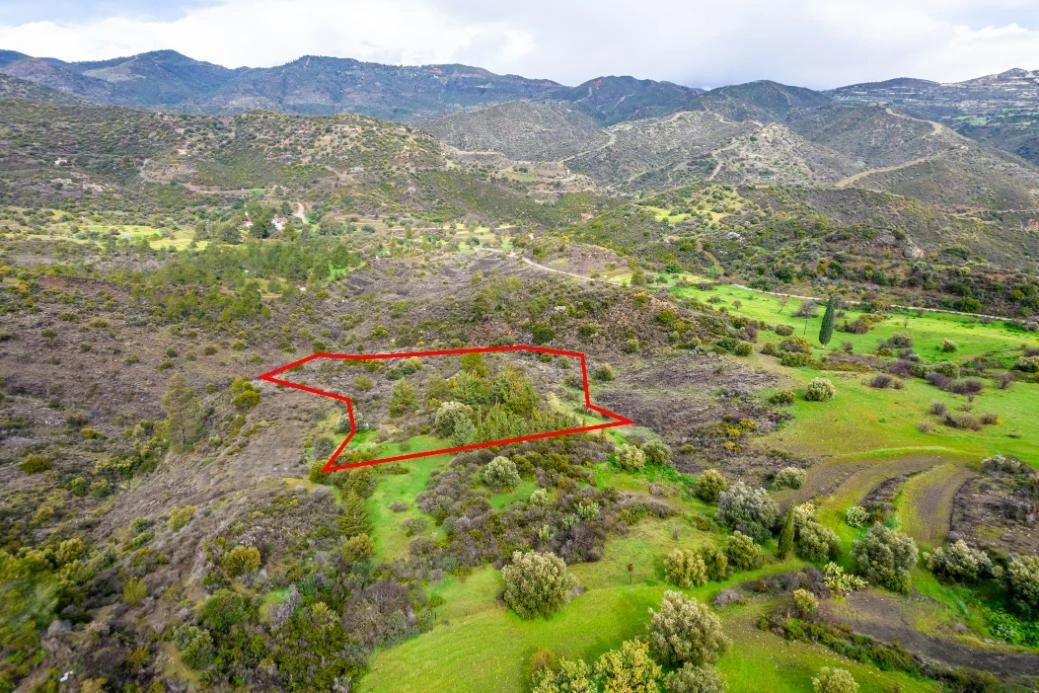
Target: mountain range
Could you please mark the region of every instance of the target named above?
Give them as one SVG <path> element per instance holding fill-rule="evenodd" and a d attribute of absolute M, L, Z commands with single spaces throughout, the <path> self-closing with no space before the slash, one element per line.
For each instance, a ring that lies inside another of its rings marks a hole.
<path fill-rule="evenodd" d="M 614 76 L 595 78 L 575 87 L 462 65 L 393 66 L 309 55 L 277 67 L 229 69 L 165 50 L 103 61 L 71 62 L 0 50 L 0 95 L 65 105 L 81 103 L 222 116 L 261 110 L 316 117 L 350 112 L 408 124 L 461 151 L 504 157 L 498 168 L 514 167 L 514 162 L 544 162 L 602 188 L 627 192 L 663 190 L 702 179 L 735 185 L 780 185 L 832 188 L 854 187 L 907 196 L 950 209 L 1032 209 L 1039 185 L 1039 71 L 1016 70 L 953 84 L 904 78 L 819 91 L 764 80 L 706 90 L 665 82 Z"/>

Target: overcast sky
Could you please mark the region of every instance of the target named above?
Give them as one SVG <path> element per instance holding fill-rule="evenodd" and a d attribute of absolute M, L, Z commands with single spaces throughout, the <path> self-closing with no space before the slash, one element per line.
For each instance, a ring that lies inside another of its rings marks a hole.
<path fill-rule="evenodd" d="M 106 58 L 165 48 L 227 66 L 272 66 L 306 54 L 339 56 L 393 64 L 461 63 L 572 84 L 600 75 L 623 74 L 707 87 L 763 79 L 818 88 L 903 76 L 955 81 L 1018 67 L 1039 70 L 1039 0 L 509 0 L 104 0 L 0 0 L 0 48 L 71 60 Z"/>

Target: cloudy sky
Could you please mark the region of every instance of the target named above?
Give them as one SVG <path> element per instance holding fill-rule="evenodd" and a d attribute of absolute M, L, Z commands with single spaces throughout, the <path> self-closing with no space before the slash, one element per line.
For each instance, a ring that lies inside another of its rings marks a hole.
<path fill-rule="evenodd" d="M 764 78 L 818 88 L 906 75 L 950 82 L 1019 67 L 1039 70 L 1039 0 L 509 0 L 78 0 L 1 0 L 0 5 L 0 48 L 71 60 L 107 58 L 164 48 L 227 66 L 271 66 L 306 54 L 339 56 L 392 64 L 463 63 L 482 66 L 497 72 L 549 78 L 571 85 L 604 74 L 625 74 L 698 86 L 715 86 Z"/>

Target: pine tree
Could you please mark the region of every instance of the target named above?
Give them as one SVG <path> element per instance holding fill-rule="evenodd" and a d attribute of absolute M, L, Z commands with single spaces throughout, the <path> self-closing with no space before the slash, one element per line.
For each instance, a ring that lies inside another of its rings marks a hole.
<path fill-rule="evenodd" d="M 367 534 L 370 530 L 370 523 L 363 499 L 352 491 L 347 491 L 344 495 L 342 514 L 339 519 L 339 529 L 342 535 L 347 538 L 363 534 Z"/>
<path fill-rule="evenodd" d="M 178 373 L 171 378 L 162 399 L 162 403 L 167 415 L 166 421 L 168 434 L 171 443 L 175 451 L 183 451 L 189 449 L 202 435 L 201 411 L 194 388 L 189 384 L 184 376 Z"/>
<path fill-rule="evenodd" d="M 825 346 L 831 341 L 833 335 L 836 309 L 836 298 L 831 296 L 828 302 L 824 315 L 820 329 L 819 338 L 819 342 Z"/>
<path fill-rule="evenodd" d="M 785 517 L 783 526 L 779 536 L 777 554 L 777 558 L 784 559 L 794 550 L 795 533 L 794 510 L 792 506 L 787 512 Z"/>

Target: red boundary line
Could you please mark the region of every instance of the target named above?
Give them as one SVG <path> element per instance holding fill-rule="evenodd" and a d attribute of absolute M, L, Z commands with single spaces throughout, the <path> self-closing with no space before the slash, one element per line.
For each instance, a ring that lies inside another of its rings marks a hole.
<path fill-rule="evenodd" d="M 327 472 L 483 448 L 591 431 L 633 424 L 633 420 L 591 403 L 586 357 L 582 352 L 527 345 L 505 345 L 481 347 L 423 351 L 365 354 L 346 354 L 318 352 L 262 374 L 257 378 L 271 383 L 334 399 L 343 402 L 350 422 L 350 432 L 329 458 L 322 471 Z M 580 360 L 585 407 L 613 420 L 609 423 L 597 424 L 490 441 L 406 454 L 336 465 L 336 461 L 356 434 L 356 426 L 351 399 L 346 396 L 282 379 L 277 376 L 316 359 L 326 359 L 360 361 L 371 360 L 384 360 L 413 357 L 463 355 L 472 353 L 509 352 L 516 351 L 536 352 L 577 358 Z"/>

